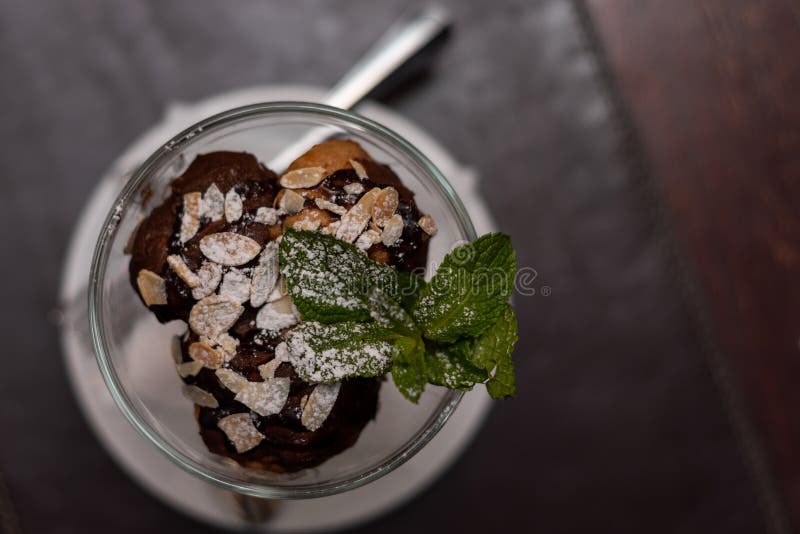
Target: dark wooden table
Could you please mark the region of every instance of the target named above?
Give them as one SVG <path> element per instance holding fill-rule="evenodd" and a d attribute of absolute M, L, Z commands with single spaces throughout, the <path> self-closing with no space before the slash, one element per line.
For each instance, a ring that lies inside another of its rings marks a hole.
<path fill-rule="evenodd" d="M 790 2 L 678 2 L 635 1 L 574 3 L 566 0 L 450 1 L 457 29 L 432 73 L 384 100 L 439 138 L 458 158 L 480 170 L 482 190 L 502 229 L 513 235 L 521 265 L 534 267 L 553 294 L 519 298 L 518 399 L 497 404 L 475 444 L 439 482 L 406 506 L 361 531 L 560 532 L 764 532 L 784 526 L 788 499 L 796 490 L 797 425 L 788 417 L 796 404 L 797 296 L 797 175 L 797 17 Z M 4 105 L 0 129 L 0 239 L 5 244 L 2 262 L 4 369 L 0 376 L 0 464 L 11 499 L 0 498 L 0 521 L 10 531 L 12 514 L 23 532 L 210 532 L 161 504 L 132 483 L 100 448 L 79 413 L 64 376 L 52 314 L 67 237 L 98 177 L 125 146 L 160 117 L 168 101 L 196 99 L 236 87 L 289 81 L 327 85 L 335 80 L 409 2 L 242 1 L 225 4 L 209 0 L 34 2 L 0 1 L 0 96 Z M 699 298 L 684 296 L 696 286 Z"/>
<path fill-rule="evenodd" d="M 676 0 L 669 2 L 630 0 L 614 2 L 590 0 L 591 13 L 609 57 L 613 73 L 640 137 L 670 226 L 691 277 L 715 357 L 739 430 L 743 433 L 770 516 L 783 528 L 800 531 L 800 354 L 800 54 L 800 4 L 790 0 L 755 1 L 743 0 Z"/>

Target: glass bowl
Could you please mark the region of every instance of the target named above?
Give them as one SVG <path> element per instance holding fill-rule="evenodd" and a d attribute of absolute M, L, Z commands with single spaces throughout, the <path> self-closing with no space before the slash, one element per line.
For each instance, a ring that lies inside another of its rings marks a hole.
<path fill-rule="evenodd" d="M 139 300 L 129 282 L 126 245 L 137 224 L 169 195 L 170 182 L 182 172 L 196 155 L 219 150 L 245 151 L 253 154 L 265 164 L 312 130 L 324 128 L 326 133 L 350 138 L 360 143 L 375 160 L 388 164 L 414 193 L 421 211 L 432 215 L 440 230 L 430 242 L 428 273 L 454 244 L 475 239 L 472 223 L 450 184 L 428 159 L 404 139 L 379 124 L 352 113 L 322 105 L 296 102 L 274 102 L 237 108 L 208 118 L 178 134 L 152 155 L 135 172 L 108 213 L 93 256 L 89 287 L 89 318 L 93 349 L 106 384 L 125 417 L 144 437 L 180 467 L 208 481 L 237 492 L 261 498 L 286 499 L 321 497 L 355 488 L 388 473 L 408 460 L 435 436 L 455 410 L 464 393 L 430 385 L 416 406 L 402 397 L 388 380 L 381 389 L 377 416 L 364 429 L 355 445 L 316 467 L 291 474 L 280 474 L 243 467 L 231 460 L 209 452 L 200 438 L 192 404 L 181 395 L 181 381 L 175 371 L 169 348 L 172 336 L 183 332 L 187 326 L 181 321 L 161 325 Z"/>

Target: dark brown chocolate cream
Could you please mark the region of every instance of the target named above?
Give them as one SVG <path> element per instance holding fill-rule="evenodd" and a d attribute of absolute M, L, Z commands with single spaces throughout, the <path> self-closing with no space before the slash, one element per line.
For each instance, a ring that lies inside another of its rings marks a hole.
<path fill-rule="evenodd" d="M 333 139 L 312 147 L 279 176 L 246 153 L 216 152 L 198 156 L 171 184 L 171 194 L 141 222 L 131 239 L 130 280 L 140 297 L 161 322 L 180 320 L 188 323 L 187 333 L 174 341 L 173 356 L 186 396 L 193 401 L 202 439 L 212 452 L 231 458 L 242 465 L 278 472 L 292 472 L 315 466 L 353 445 L 366 425 L 376 416 L 381 379 L 354 378 L 334 384 L 309 384 L 298 377 L 289 361 L 284 336 L 300 319 L 278 273 L 277 244 L 286 227 L 324 232 L 355 244 L 371 258 L 402 270 L 422 272 L 426 264 L 428 239 L 436 232 L 432 218 L 419 212 L 412 193 L 389 167 L 376 162 L 354 141 Z"/>

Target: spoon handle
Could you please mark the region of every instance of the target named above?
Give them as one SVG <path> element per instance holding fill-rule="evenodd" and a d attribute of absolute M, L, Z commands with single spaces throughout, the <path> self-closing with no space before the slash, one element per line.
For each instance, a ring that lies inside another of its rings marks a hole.
<path fill-rule="evenodd" d="M 343 109 L 351 108 L 366 96 L 391 74 L 421 51 L 437 37 L 447 30 L 450 25 L 450 16 L 444 8 L 436 5 L 430 5 L 403 17 L 390 27 L 366 53 L 323 98 L 322 103 Z M 323 127 L 313 129 L 280 151 L 269 163 L 268 167 L 278 172 L 285 170 L 291 162 L 303 153 L 311 146 L 327 139 L 336 131 Z"/>

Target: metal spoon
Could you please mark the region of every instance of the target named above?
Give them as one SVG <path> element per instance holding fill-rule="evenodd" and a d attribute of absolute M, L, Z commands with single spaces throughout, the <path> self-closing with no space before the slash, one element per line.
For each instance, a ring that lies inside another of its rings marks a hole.
<path fill-rule="evenodd" d="M 451 20 L 448 12 L 440 6 L 432 5 L 406 15 L 393 24 L 366 53 L 323 98 L 321 103 L 348 110 L 364 98 L 399 68 L 415 56 L 450 27 Z M 282 171 L 295 159 L 313 145 L 329 137 L 332 131 L 330 128 L 315 128 L 285 148 L 269 162 L 268 167 L 278 172 Z"/>

